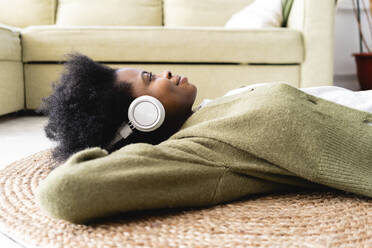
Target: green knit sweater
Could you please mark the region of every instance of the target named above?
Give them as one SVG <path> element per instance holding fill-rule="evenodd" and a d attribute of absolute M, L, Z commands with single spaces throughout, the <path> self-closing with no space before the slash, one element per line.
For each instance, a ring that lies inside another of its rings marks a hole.
<path fill-rule="evenodd" d="M 372 197 L 372 126 L 367 124 L 372 121 L 372 114 L 356 110 L 309 95 L 287 84 L 272 83 L 235 95 L 218 98 L 192 115 L 184 124 L 181 129 L 167 140 L 157 145 L 139 143 L 126 146 L 111 154 L 97 147 L 84 150 L 73 155 L 65 163 L 54 170 L 40 184 L 36 191 L 36 201 L 48 215 L 75 223 L 82 223 L 95 218 L 134 210 L 162 208 L 209 206 L 238 199 L 251 194 L 301 189 L 326 189 L 333 188 Z"/>

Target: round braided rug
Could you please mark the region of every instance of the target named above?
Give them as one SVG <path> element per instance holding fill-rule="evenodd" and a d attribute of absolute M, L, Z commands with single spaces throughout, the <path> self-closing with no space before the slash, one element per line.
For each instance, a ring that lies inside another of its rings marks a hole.
<path fill-rule="evenodd" d="M 50 158 L 50 150 L 46 150 L 10 164 L 0 172 L 0 209 L 0 230 L 8 236 L 27 247 L 182 247 L 372 247 L 372 199 L 338 191 L 281 193 L 251 196 L 240 201 L 208 208 L 161 210 L 134 212 L 119 215 L 109 218 L 98 220 L 88 225 L 78 225 L 47 217 L 38 207 L 34 201 L 34 191 L 40 181 L 48 175 L 51 167 L 55 166 Z"/>

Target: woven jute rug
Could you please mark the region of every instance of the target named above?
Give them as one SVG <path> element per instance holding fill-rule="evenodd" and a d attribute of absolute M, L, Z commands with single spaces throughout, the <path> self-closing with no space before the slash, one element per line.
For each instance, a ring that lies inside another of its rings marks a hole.
<path fill-rule="evenodd" d="M 0 172 L 0 202 L 1 206 L 0 219 L 0 230 L 9 237 L 26 247 L 187 247 L 372 247 L 372 199 L 337 191 L 317 192 L 302 191 L 251 196 L 239 201 L 207 208 L 180 209 L 133 212 L 98 220 L 88 225 L 78 225 L 47 217 L 38 207 L 34 201 L 34 192 L 40 181 L 46 177 L 50 171 L 50 167 L 54 165 L 50 157 L 50 150 L 46 150 L 11 164 Z"/>

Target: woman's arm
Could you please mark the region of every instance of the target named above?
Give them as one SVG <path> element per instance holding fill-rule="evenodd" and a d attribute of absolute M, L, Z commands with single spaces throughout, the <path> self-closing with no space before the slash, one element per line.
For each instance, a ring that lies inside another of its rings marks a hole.
<path fill-rule="evenodd" d="M 297 189 L 304 184 L 293 178 L 287 180 L 279 181 L 274 178 L 264 178 L 278 174 L 279 178 L 285 178 L 287 172 L 267 163 L 265 169 L 272 172 L 264 177 L 253 169 L 247 168 L 245 172 L 238 172 L 227 166 L 221 156 L 232 156 L 223 143 L 199 137 L 191 137 L 182 139 L 168 140 L 155 146 L 143 143 L 129 145 L 109 155 L 106 151 L 99 148 L 90 148 L 75 154 L 64 164 L 52 171 L 36 190 L 36 201 L 49 216 L 69 221 L 75 223 L 83 223 L 98 217 L 103 217 L 122 212 L 146 209 L 207 206 L 238 199 L 246 195 L 284 190 Z M 245 165 L 251 164 L 254 169 L 257 165 L 257 158 L 246 156 Z"/>
<path fill-rule="evenodd" d="M 124 148 L 114 153 L 108 155 L 106 151 L 98 148 L 87 149 L 75 154 L 64 164 L 52 171 L 36 190 L 36 201 L 50 216 L 76 223 L 81 223 L 91 219 L 126 211 L 157 208 L 188 206 L 201 206 L 210 204 L 213 200 L 214 194 L 219 180 L 225 171 L 225 167 L 170 146 L 155 146 L 143 143 L 138 143 Z"/>

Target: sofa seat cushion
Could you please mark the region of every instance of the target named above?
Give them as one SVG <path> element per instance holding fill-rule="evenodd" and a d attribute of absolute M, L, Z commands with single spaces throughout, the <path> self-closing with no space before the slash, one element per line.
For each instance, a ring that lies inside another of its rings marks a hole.
<path fill-rule="evenodd" d="M 17 30 L 19 29 L 13 29 L 9 26 L 3 25 L 0 24 L 0 61 L 21 61 L 21 47 L 20 34 Z"/>
<path fill-rule="evenodd" d="M 63 55 L 76 50 L 98 61 L 107 62 L 190 62 L 223 63 L 263 63 L 286 64 L 299 63 L 303 62 L 303 41 L 301 32 L 284 28 L 256 29 L 237 29 L 231 30 L 221 27 L 166 27 L 122 26 L 118 27 L 112 26 L 96 26 L 88 27 L 84 26 L 72 27 L 46 26 L 33 26 L 22 30 L 23 48 L 23 58 L 25 62 L 46 62 L 63 61 L 67 58 Z"/>

